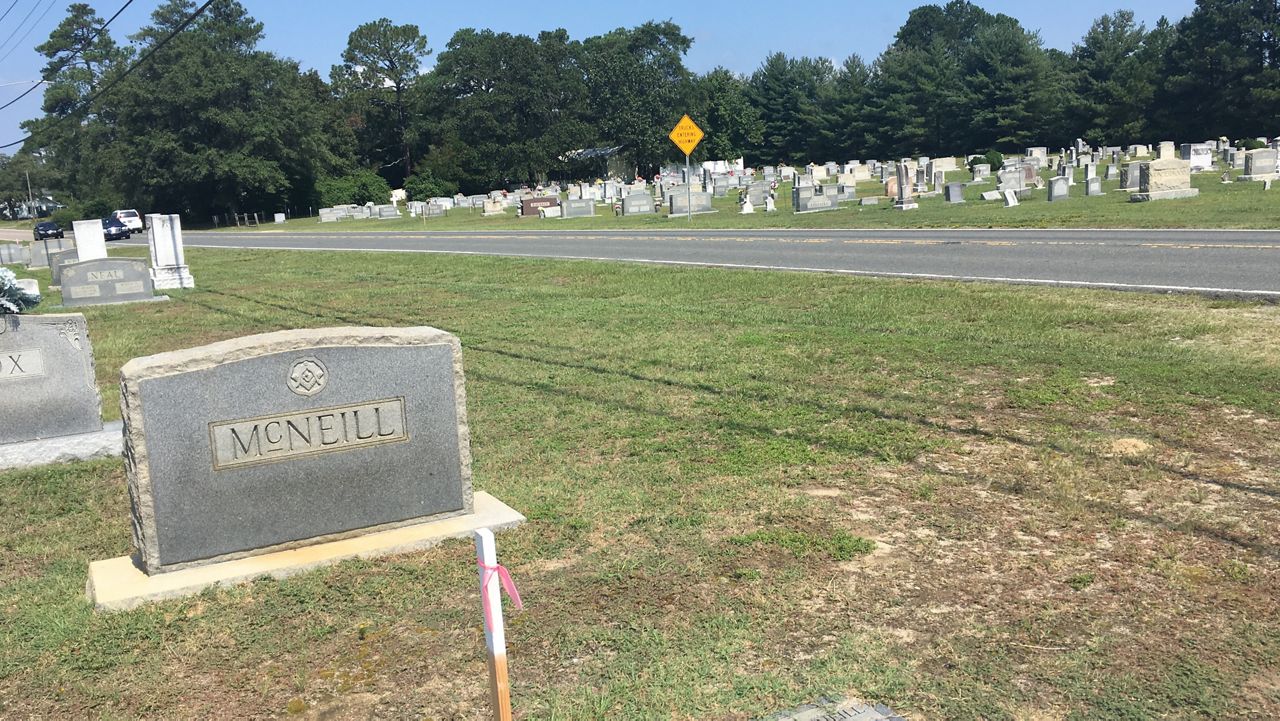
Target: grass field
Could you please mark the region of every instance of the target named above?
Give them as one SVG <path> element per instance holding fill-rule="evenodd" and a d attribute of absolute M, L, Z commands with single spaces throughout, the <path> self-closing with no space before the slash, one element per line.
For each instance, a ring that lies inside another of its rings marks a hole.
<path fill-rule="evenodd" d="M 1129 193 L 1117 192 L 1119 181 L 1103 181 L 1105 196 L 1085 197 L 1084 170 L 1078 170 L 1078 182 L 1069 201 L 1048 203 L 1046 190 L 1040 190 L 1016 208 L 1003 208 L 1003 201 L 981 201 L 980 193 L 996 188 L 994 182 L 965 189 L 965 205 L 948 205 L 940 196 L 921 198 L 918 211 L 897 211 L 886 198 L 878 206 L 843 205 L 836 211 L 796 215 L 792 212 L 790 183 L 781 186 L 776 213 L 738 214 L 736 196 L 713 200 L 718 213 L 687 218 L 648 216 L 615 217 L 609 207 L 598 206 L 596 218 L 555 219 L 521 218 L 511 209 L 503 217 L 482 217 L 480 211 L 456 210 L 442 218 L 344 221 L 320 224 L 316 218 L 296 218 L 280 226 L 267 222 L 258 231 L 298 230 L 334 232 L 380 230 L 581 230 L 695 228 L 807 228 L 1218 228 L 1273 229 L 1280 227 L 1280 190 L 1264 192 L 1262 183 L 1221 184 L 1218 174 L 1204 173 L 1193 176 L 1193 185 L 1202 191 L 1198 198 L 1148 203 L 1130 203 Z M 884 192 L 877 181 L 858 184 L 858 197 L 867 197 Z M 952 181 L 969 178 L 967 170 L 948 174 Z"/>
<path fill-rule="evenodd" d="M 477 489 L 492 492 L 531 519 L 498 541 L 528 606 L 509 625 L 515 708 L 524 719 L 746 719 L 836 693 L 883 702 L 916 719 L 1280 718 L 1280 308 L 1181 297 L 632 265 L 376 253 L 335 255 L 191 249 L 187 255 L 200 286 L 167 303 L 87 309 L 106 414 L 114 418 L 117 370 L 128 358 L 258 332 L 297 327 L 432 324 L 459 334 L 464 346 Z M 467 541 L 382 560 L 351 562 L 280 582 L 268 580 L 112 615 L 94 615 L 83 595 L 87 562 L 130 552 L 129 515 L 121 460 L 0 474 L 0 717 L 370 717 L 483 718 L 487 711 L 483 645 L 472 547 Z"/>

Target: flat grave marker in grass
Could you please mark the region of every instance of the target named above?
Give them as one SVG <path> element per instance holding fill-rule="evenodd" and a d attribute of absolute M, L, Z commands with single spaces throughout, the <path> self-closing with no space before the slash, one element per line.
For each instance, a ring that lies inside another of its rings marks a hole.
<path fill-rule="evenodd" d="M 460 344 L 455 336 L 430 327 L 406 328 L 337 328 L 275 332 L 136 359 L 121 369 L 121 397 L 136 560 L 125 557 L 91 564 L 90 593 L 100 608 L 126 608 L 147 599 L 182 595 L 219 582 L 231 582 L 265 573 L 278 576 L 356 555 L 367 557 L 425 546 L 485 526 L 503 529 L 524 518 L 484 493 L 472 498 L 470 445 Z"/>

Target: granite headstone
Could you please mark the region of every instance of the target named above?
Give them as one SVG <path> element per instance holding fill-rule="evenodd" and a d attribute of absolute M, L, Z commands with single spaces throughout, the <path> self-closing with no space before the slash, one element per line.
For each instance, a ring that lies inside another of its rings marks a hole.
<path fill-rule="evenodd" d="M 76 314 L 22 315 L 0 314 L 0 417 L 14 422 L 0 423 L 0 444 L 4 444 L 102 431 L 99 396 L 95 383 L 94 359 L 84 316 Z"/>
<path fill-rule="evenodd" d="M 155 574 L 470 513 L 472 509 L 471 462 L 460 344 L 455 336 L 431 327 L 409 328 L 341 328 L 283 331 L 131 360 L 121 369 L 121 398 L 135 547 L 145 572 Z"/>
<path fill-rule="evenodd" d="M 97 305 L 155 300 L 154 287 L 145 262 L 139 259 L 119 258 L 105 258 L 68 264 L 63 266 L 61 272 L 63 304 L 67 306 Z"/>

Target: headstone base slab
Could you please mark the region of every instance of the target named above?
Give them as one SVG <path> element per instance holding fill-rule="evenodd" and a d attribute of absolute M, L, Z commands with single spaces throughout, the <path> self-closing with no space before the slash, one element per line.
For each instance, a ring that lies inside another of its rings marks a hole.
<path fill-rule="evenodd" d="M 0 445 L 0 470 L 31 468 L 52 464 L 122 456 L 123 450 L 122 422 L 117 421 L 105 424 L 101 431 Z"/>
<path fill-rule="evenodd" d="M 187 265 L 178 266 L 156 267 L 149 269 L 154 288 L 158 290 L 179 289 L 195 289 L 195 281 Z"/>
<path fill-rule="evenodd" d="M 166 295 L 159 295 L 149 298 L 144 298 L 133 300 L 129 300 L 99 303 L 86 303 L 75 306 L 54 306 L 64 308 L 70 311 L 74 311 L 81 307 L 124 305 L 142 303 L 167 302 L 172 299 Z M 51 289 L 60 289 L 54 286 L 50 286 Z"/>
<path fill-rule="evenodd" d="M 98 611 L 128 610 L 149 602 L 191 596 L 215 585 L 233 585 L 265 576 L 279 579 L 354 558 L 367 559 L 422 550 L 450 539 L 470 537 L 473 531 L 483 528 L 499 531 L 513 528 L 526 520 L 524 516 L 486 492 L 474 492 L 472 513 L 424 523 L 416 524 L 320 544 L 227 561 L 149 576 L 136 565 L 132 556 L 124 556 L 90 563 L 86 594 Z"/>
<path fill-rule="evenodd" d="M 1130 196 L 1130 202 L 1143 202 L 1160 200 L 1181 199 L 1195 197 L 1199 195 L 1199 189 L 1195 188 L 1190 188 L 1149 193 L 1135 193 Z"/>
<path fill-rule="evenodd" d="M 670 218 L 686 218 L 693 214 L 694 216 L 712 214 L 720 212 L 719 210 L 710 210 L 708 211 L 699 211 L 691 214 L 687 213 L 669 213 L 667 217 Z"/>
<path fill-rule="evenodd" d="M 1237 176 L 1234 182 L 1261 182 L 1269 180 L 1280 180 L 1280 173 L 1275 174 L 1251 175 L 1245 175 Z"/>

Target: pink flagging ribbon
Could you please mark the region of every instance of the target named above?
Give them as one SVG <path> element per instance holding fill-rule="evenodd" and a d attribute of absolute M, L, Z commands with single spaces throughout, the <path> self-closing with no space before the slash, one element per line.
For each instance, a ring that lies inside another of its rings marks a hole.
<path fill-rule="evenodd" d="M 499 579 L 502 587 L 512 599 L 513 605 L 516 610 L 522 610 L 522 601 L 517 588 L 507 569 L 500 564 L 490 566 L 478 561 L 478 565 L 484 572 L 481 583 L 481 592 L 483 609 L 485 620 L 486 630 L 492 632 L 493 626 L 493 618 L 487 588 L 495 574 Z"/>

